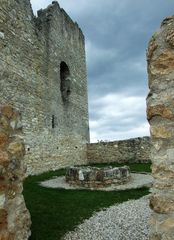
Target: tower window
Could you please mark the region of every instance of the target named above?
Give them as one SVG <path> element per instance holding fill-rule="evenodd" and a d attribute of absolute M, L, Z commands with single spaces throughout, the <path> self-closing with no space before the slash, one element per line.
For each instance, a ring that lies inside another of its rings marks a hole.
<path fill-rule="evenodd" d="M 61 95 L 64 102 L 67 102 L 69 100 L 69 96 L 71 93 L 71 88 L 70 73 L 68 65 L 64 62 L 61 62 L 60 65 L 60 82 L 61 80 L 60 85 Z"/>
<path fill-rule="evenodd" d="M 52 129 L 56 128 L 55 127 L 55 117 L 56 116 L 52 115 Z"/>

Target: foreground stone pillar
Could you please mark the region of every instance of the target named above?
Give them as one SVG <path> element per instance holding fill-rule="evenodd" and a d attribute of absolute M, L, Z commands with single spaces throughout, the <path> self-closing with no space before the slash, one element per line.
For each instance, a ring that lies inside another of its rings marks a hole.
<path fill-rule="evenodd" d="M 150 240 L 174 240 L 174 17 L 168 17 L 162 22 L 160 30 L 154 34 L 149 44 L 147 55 L 148 64 L 149 84 L 150 91 L 147 100 L 147 117 L 151 126 L 152 148 L 152 172 L 155 180 L 152 195 L 150 201 L 150 207 L 154 210 L 151 219 L 151 225 Z"/>
<path fill-rule="evenodd" d="M 23 158 L 25 153 L 23 140 L 21 139 L 22 135 L 22 130 L 21 123 L 20 114 L 13 109 L 13 108 L 9 106 L 4 107 L 0 108 L 0 240 L 27 240 L 30 234 L 30 216 L 28 211 L 26 208 L 24 200 L 22 193 L 22 184 L 24 177 L 25 169 L 23 165 Z"/>

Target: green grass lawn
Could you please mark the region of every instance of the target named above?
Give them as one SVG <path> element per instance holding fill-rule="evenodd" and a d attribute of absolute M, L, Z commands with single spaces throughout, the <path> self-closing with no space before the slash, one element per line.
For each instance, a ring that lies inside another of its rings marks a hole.
<path fill-rule="evenodd" d="M 137 199 L 149 193 L 148 189 L 144 188 L 132 190 L 120 191 L 113 191 L 109 192 L 101 191 L 75 190 L 53 189 L 45 188 L 38 185 L 38 182 L 51 178 L 54 176 L 59 176 L 64 175 L 65 171 L 64 169 L 60 170 L 48 172 L 37 176 L 31 176 L 26 179 L 24 183 L 24 195 L 26 202 L 28 208 L 31 214 L 32 220 L 32 235 L 30 240 L 52 240 L 59 239 L 67 232 L 72 230 L 80 223 L 85 219 L 90 217 L 95 211 L 98 211 L 103 208 L 106 208 L 114 204 L 119 203 L 126 201 L 130 199 Z M 137 165 L 131 164 L 131 171 L 149 171 L 150 167 L 145 164 L 141 164 Z"/>

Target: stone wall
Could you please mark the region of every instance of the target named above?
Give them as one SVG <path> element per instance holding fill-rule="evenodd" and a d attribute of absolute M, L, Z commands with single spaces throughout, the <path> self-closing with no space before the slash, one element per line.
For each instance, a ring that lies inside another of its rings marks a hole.
<path fill-rule="evenodd" d="M 155 180 L 153 188 L 153 192 L 150 201 L 150 207 L 154 210 L 151 219 L 151 227 L 150 240 L 174 240 L 174 17 L 168 17 L 162 22 L 160 30 L 154 34 L 149 44 L 147 55 L 148 64 L 149 84 L 150 91 L 147 100 L 147 116 L 151 126 L 152 148 L 152 172 Z"/>
<path fill-rule="evenodd" d="M 25 151 L 22 135 L 21 118 L 19 113 L 15 111 L 9 106 L 4 106 L 6 107 L 0 108 L 0 240 L 27 240 L 30 234 L 30 216 L 28 211 L 26 208 L 23 196 L 22 194 L 23 186 L 22 184 L 26 170 L 23 159 Z"/>
<path fill-rule="evenodd" d="M 151 145 L 149 137 L 145 137 L 141 138 L 137 138 L 126 140 L 119 141 L 107 142 L 92 143 L 87 145 L 87 154 L 88 162 L 91 163 L 109 163 L 113 162 L 122 163 L 127 163 L 127 162 L 131 163 L 150 162 L 150 149 Z"/>
<path fill-rule="evenodd" d="M 85 58 L 84 36 L 77 24 L 73 22 L 63 9 L 61 9 L 56 1 L 55 1 L 45 9 L 38 12 L 38 17 L 34 17 L 29 0 L 17 1 L 19 0 L 2 0 L 0 6 L 0 100 L 2 104 L 9 104 L 13 106 L 22 113 L 25 138 L 26 153 L 25 160 L 28 166 L 28 173 L 33 174 L 74 164 L 83 164 L 87 162 L 86 151 L 86 143 L 89 139 L 88 116 L 87 91 L 86 63 Z"/>

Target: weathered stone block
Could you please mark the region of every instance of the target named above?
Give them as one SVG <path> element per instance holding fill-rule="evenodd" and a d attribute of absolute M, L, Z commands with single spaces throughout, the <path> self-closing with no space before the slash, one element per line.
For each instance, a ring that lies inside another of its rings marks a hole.
<path fill-rule="evenodd" d="M 0 209 L 0 229 L 7 229 L 8 224 L 7 219 L 7 215 L 8 217 L 7 211 L 4 209 Z"/>
<path fill-rule="evenodd" d="M 164 240 L 173 240 L 174 232 L 174 216 L 170 214 L 168 215 L 166 214 L 160 215 L 156 213 L 153 213 L 150 221 L 151 225 L 151 230 L 149 239 L 152 240 L 157 240 L 155 239 Z"/>
<path fill-rule="evenodd" d="M 4 231 L 0 234 L 0 240 L 15 240 L 15 238 L 14 234 Z"/>
<path fill-rule="evenodd" d="M 170 180 L 170 179 L 173 180 L 174 178 L 174 165 L 171 165 L 170 167 L 169 163 L 166 162 L 157 164 L 158 163 L 154 162 L 152 172 L 155 178 L 157 178 L 163 180 L 163 181 L 167 179 Z"/>
<path fill-rule="evenodd" d="M 149 108 L 147 110 L 147 117 L 149 121 L 154 117 L 159 116 L 163 118 L 170 119 L 168 120 L 172 120 L 174 119 L 174 115 L 171 110 L 171 109 L 168 108 L 163 105 L 158 105 L 154 106 L 149 106 Z"/>
<path fill-rule="evenodd" d="M 158 126 L 151 126 L 150 130 L 151 134 L 152 137 L 155 138 L 165 138 L 163 139 L 171 138 L 172 136 L 172 134 L 170 130 L 169 130 L 164 126 L 156 125 Z"/>
<path fill-rule="evenodd" d="M 9 122 L 7 118 L 5 116 L 1 115 L 0 116 L 0 127 L 8 132 L 10 129 Z"/>
<path fill-rule="evenodd" d="M 10 143 L 7 150 L 8 150 L 8 151 L 12 156 L 18 158 L 16 159 L 23 157 L 25 153 L 25 150 L 23 142 L 21 140 L 17 139 L 17 140 Z"/>
<path fill-rule="evenodd" d="M 173 30 L 169 30 L 166 35 L 166 42 L 167 42 L 172 46 L 170 47 L 174 47 L 174 30 L 172 29 Z"/>
<path fill-rule="evenodd" d="M 0 149 L 4 148 L 8 143 L 8 139 L 9 139 L 7 134 L 2 131 L 0 131 Z"/>
<path fill-rule="evenodd" d="M 154 74 L 152 75 L 157 76 L 169 74 L 169 73 L 174 71 L 174 53 L 171 51 L 165 50 L 167 51 L 163 51 L 163 53 L 156 57 L 158 58 L 153 62 L 152 62 L 150 66 L 150 70 L 151 74 Z"/>
<path fill-rule="evenodd" d="M 13 108 L 11 106 L 5 105 L 7 106 L 2 107 L 1 112 L 4 116 L 10 119 L 12 116 L 14 112 L 13 113 Z"/>
<path fill-rule="evenodd" d="M 150 206 L 155 212 L 160 213 L 169 213 L 173 211 L 174 211 L 174 192 L 169 195 L 168 195 L 164 193 L 158 194 L 153 194 L 150 199 Z"/>
<path fill-rule="evenodd" d="M 0 149 L 0 165 L 3 165 L 9 163 L 9 157 L 7 152 L 5 151 L 1 151 Z"/>
<path fill-rule="evenodd" d="M 152 59 L 154 52 L 155 51 L 157 47 L 157 42 L 156 44 L 155 38 L 152 38 L 149 44 L 149 46 L 147 52 L 147 60 L 150 61 Z"/>
<path fill-rule="evenodd" d="M 155 175 L 155 178 L 158 178 L 159 176 L 160 180 L 159 179 L 155 179 L 154 185 L 154 189 L 155 188 L 159 190 L 164 190 L 162 189 L 171 190 L 169 191 L 173 190 L 174 192 L 174 179 L 172 178 L 169 179 L 165 177 L 167 179 L 161 179 L 161 176 L 157 175 Z"/>
<path fill-rule="evenodd" d="M 118 168 L 107 167 L 102 169 L 94 167 L 90 167 L 89 166 L 85 167 L 71 167 L 67 168 L 66 175 L 66 181 L 71 184 L 76 185 L 84 186 L 92 188 L 97 188 L 111 185 L 112 184 L 121 184 L 126 182 L 129 181 L 130 177 L 130 171 L 129 167 L 126 166 Z"/>

